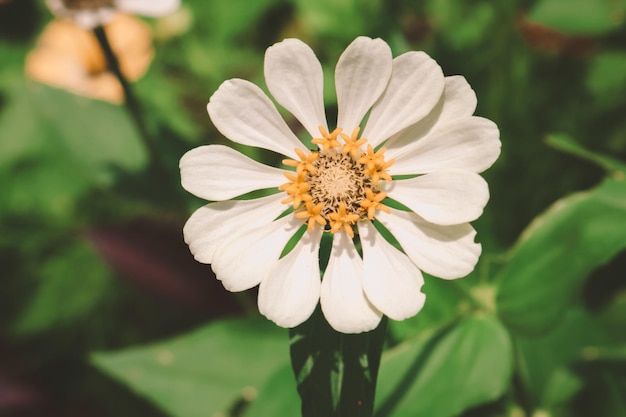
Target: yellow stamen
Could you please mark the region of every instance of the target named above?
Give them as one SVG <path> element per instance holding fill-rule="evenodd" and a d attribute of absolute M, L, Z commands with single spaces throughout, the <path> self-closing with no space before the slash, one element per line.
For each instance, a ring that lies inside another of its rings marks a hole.
<path fill-rule="evenodd" d="M 330 231 L 335 233 L 342 229 L 352 238 L 354 237 L 354 233 L 352 229 L 352 224 L 359 220 L 360 216 L 357 214 L 348 214 L 346 211 L 346 206 L 342 201 L 339 206 L 339 212 L 329 213 L 328 216 L 330 223 L 331 227 Z"/>
<path fill-rule="evenodd" d="M 392 180 L 391 176 L 387 173 L 387 169 L 395 162 L 394 158 L 386 162 L 384 156 L 385 148 L 381 148 L 378 152 L 375 152 L 372 146 L 368 144 L 368 151 L 362 155 L 358 162 L 365 165 L 365 172 L 371 176 L 372 184 L 377 185 L 380 179 L 390 181 Z"/>
<path fill-rule="evenodd" d="M 296 167 L 296 171 L 299 175 L 303 171 L 316 172 L 316 169 L 313 163 L 318 157 L 320 153 L 314 152 L 307 155 L 304 151 L 295 147 L 295 152 L 299 155 L 300 161 L 290 159 L 286 159 L 282 161 L 284 165 Z"/>
<path fill-rule="evenodd" d="M 295 210 L 297 209 L 303 201 L 304 202 L 311 201 L 312 197 L 308 192 L 310 189 L 310 184 L 306 180 L 306 173 L 302 172 L 295 176 L 290 172 L 284 172 L 285 177 L 290 181 L 278 187 L 281 190 L 285 191 L 289 196 L 288 198 L 281 201 L 282 204 L 287 204 L 292 203 Z"/>
<path fill-rule="evenodd" d="M 326 220 L 322 217 L 321 212 L 323 208 L 323 203 L 319 203 L 315 206 L 309 201 L 305 201 L 305 210 L 299 211 L 295 213 L 296 218 L 307 219 L 307 231 L 311 232 L 316 223 L 320 224 L 322 226 L 326 225 Z"/>
<path fill-rule="evenodd" d="M 312 143 L 320 145 L 325 152 L 332 148 L 342 146 L 337 140 L 337 136 L 342 132 L 342 128 L 336 128 L 333 132 L 329 133 L 323 126 L 319 126 L 318 128 L 323 137 L 319 138 L 313 138 Z"/>
<path fill-rule="evenodd" d="M 345 143 L 343 146 L 342 151 L 343 154 L 350 153 L 353 159 L 357 159 L 360 154 L 360 146 L 366 143 L 368 139 L 362 138 L 357 140 L 358 134 L 361 128 L 357 127 L 353 130 L 351 137 L 346 134 L 341 133 L 341 137 L 344 139 Z"/>
<path fill-rule="evenodd" d="M 386 212 L 386 213 L 390 213 L 390 209 L 386 206 L 380 202 L 386 197 L 386 192 L 380 192 L 376 193 L 370 188 L 366 188 L 366 197 L 360 204 L 363 210 L 367 211 L 367 216 L 369 220 L 373 220 L 374 218 L 375 211 L 380 209 Z"/>

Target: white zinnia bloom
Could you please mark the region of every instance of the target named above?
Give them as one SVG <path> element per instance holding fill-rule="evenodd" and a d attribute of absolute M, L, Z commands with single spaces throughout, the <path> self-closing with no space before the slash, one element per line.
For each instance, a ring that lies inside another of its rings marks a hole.
<path fill-rule="evenodd" d="M 152 17 L 164 16 L 173 12 L 180 7 L 180 0 L 45 0 L 49 8 L 57 17 L 66 17 L 71 19 L 78 25 L 87 29 L 91 29 L 109 22 L 113 17 L 116 11 Z"/>
<path fill-rule="evenodd" d="M 500 152 L 499 132 L 494 122 L 475 116 L 476 95 L 462 76 L 444 77 L 440 66 L 424 52 L 409 52 L 393 59 L 388 45 L 383 40 L 359 37 L 344 51 L 337 64 L 335 74 L 338 108 L 337 129 L 329 131 L 324 111 L 322 67 L 310 47 L 297 39 L 288 39 L 269 48 L 265 55 L 265 81 L 275 100 L 299 120 L 319 149 L 312 151 L 293 134 L 270 99 L 255 84 L 236 78 L 224 82 L 210 99 L 207 107 L 210 118 L 222 134 L 236 143 L 268 149 L 292 158 L 284 161 L 291 171 L 261 164 L 228 147 L 220 145 L 201 146 L 186 153 L 180 161 L 183 188 L 199 197 L 215 202 L 196 210 L 184 227 L 184 237 L 197 261 L 211 264 L 216 275 L 229 291 L 241 291 L 259 285 L 258 305 L 261 313 L 281 326 L 294 327 L 309 318 L 319 301 L 326 319 L 335 330 L 348 333 L 368 331 L 378 326 L 382 313 L 398 321 L 415 315 L 424 304 L 422 271 L 446 279 L 462 278 L 474 269 L 482 248 L 474 241 L 475 231 L 469 223 L 480 216 L 489 196 L 487 184 L 478 174 L 493 164 Z M 322 233 L 333 233 L 330 260 L 320 280 L 319 252 Z M 251 200 L 231 200 L 250 191 L 269 188 L 282 190 L 278 194 Z M 287 255 L 279 257 L 289 240 L 304 223 L 308 230 Z M 388 242 L 373 224 L 374 219 L 391 233 L 402 247 L 402 252 Z M 392 209 L 383 205 L 385 197 L 398 201 L 412 211 Z M 360 238 L 362 256 L 353 242 L 355 230 Z M 369 111 L 361 133 L 359 127 Z M 281 217 L 288 207 L 294 211 Z"/>

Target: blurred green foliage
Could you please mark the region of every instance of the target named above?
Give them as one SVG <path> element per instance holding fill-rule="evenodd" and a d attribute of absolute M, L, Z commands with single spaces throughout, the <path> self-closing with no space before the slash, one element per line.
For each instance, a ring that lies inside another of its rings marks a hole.
<path fill-rule="evenodd" d="M 501 130 L 503 157 L 485 174 L 492 197 L 484 216 L 475 223 L 484 252 L 476 271 L 464 280 L 448 282 L 426 277 L 427 304 L 419 315 L 403 322 L 391 322 L 380 369 L 375 415 L 379 417 L 428 416 L 608 416 L 626 415 L 626 40 L 625 0 L 510 0 L 506 1 L 308 0 L 183 0 L 183 25 L 174 34 L 167 19 L 149 22 L 154 30 L 156 55 L 148 73 L 133 86 L 163 165 L 159 171 L 152 166 L 126 108 L 84 98 L 31 81 L 24 74 L 24 60 L 50 16 L 42 1 L 15 0 L 0 4 L 0 256 L 0 388 L 30 392 L 29 402 L 17 404 L 0 402 L 0 415 L 53 415 L 136 416 L 298 416 L 300 404 L 289 361 L 287 332 L 255 316 L 254 295 L 234 297 L 218 289 L 212 296 L 236 307 L 208 313 L 171 298 L 172 283 L 139 278 L 130 272 L 134 257 L 108 253 L 93 237 L 112 224 L 123 229 L 132 219 L 149 218 L 160 224 L 173 224 L 177 234 L 191 211 L 203 203 L 178 188 L 178 160 L 187 149 L 205 143 L 226 143 L 209 121 L 204 107 L 213 91 L 226 79 L 241 76 L 263 86 L 263 51 L 285 37 L 298 37 L 310 44 L 324 65 L 326 102 L 331 123 L 336 111 L 332 77 L 337 57 L 356 35 L 383 37 L 397 55 L 409 50 L 425 50 L 439 62 L 447 75 L 464 74 L 478 95 L 478 115 L 494 120 Z M 277 162 L 279 156 L 239 145 L 239 149 L 259 160 Z M 172 240 L 156 240 L 169 253 L 175 252 Z M 145 258 L 157 265 L 162 256 L 148 251 Z M 223 319 L 234 311 L 249 311 L 236 319 Z M 198 273 L 213 281 L 208 265 Z M 183 262 L 195 262 L 187 252 Z"/>

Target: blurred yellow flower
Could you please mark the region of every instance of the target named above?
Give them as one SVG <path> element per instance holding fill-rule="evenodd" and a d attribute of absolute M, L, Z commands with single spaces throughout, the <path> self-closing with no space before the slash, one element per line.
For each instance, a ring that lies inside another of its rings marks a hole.
<path fill-rule="evenodd" d="M 65 89 L 79 95 L 116 103 L 123 103 L 124 95 L 122 87 L 116 76 L 108 69 L 108 63 L 94 34 L 90 31 L 82 28 L 68 20 L 55 20 L 48 24 L 38 41 L 36 48 L 27 56 L 25 68 L 26 74 L 34 80 L 59 88 Z M 112 49 L 117 56 L 121 71 L 128 80 L 135 81 L 144 74 L 153 58 L 154 52 L 151 33 L 149 27 L 141 21 L 128 15 L 117 14 L 104 28 Z"/>

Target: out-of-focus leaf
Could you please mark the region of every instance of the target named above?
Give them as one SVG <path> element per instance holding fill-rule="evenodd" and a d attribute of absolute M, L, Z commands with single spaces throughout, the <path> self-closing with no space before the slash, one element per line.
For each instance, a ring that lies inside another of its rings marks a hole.
<path fill-rule="evenodd" d="M 507 325 L 516 331 L 532 334 L 542 333 L 556 325 L 569 305 L 574 301 L 581 284 L 591 271 L 609 260 L 626 246 L 626 182 L 623 174 L 605 180 L 601 185 L 587 192 L 581 192 L 558 201 L 543 214 L 534 220 L 525 231 L 513 250 L 509 261 L 497 275 L 500 283 L 497 296 L 497 311 Z"/>
<path fill-rule="evenodd" d="M 581 310 L 570 310 L 560 325 L 547 335 L 533 338 L 517 337 L 516 344 L 518 348 L 521 373 L 534 405 L 547 409 L 557 407 L 568 401 L 581 387 L 582 383 L 571 371 L 571 365 L 582 358 L 584 349 L 605 343 L 606 339 L 597 320 Z"/>
<path fill-rule="evenodd" d="M 531 9 L 528 15 L 529 20 L 549 26 L 567 33 L 589 35 L 600 35 L 611 31 L 623 24 L 626 16 L 626 6 L 623 1 L 605 0 L 540 0 Z"/>
<path fill-rule="evenodd" d="M 138 81 L 134 86 L 142 103 L 145 117 L 157 126 L 166 126 L 181 138 L 189 142 L 197 142 L 199 138 L 199 131 L 198 127 L 190 116 L 187 108 L 181 104 L 180 93 L 173 82 L 163 73 L 153 69 Z M 204 108 L 198 109 L 204 114 Z"/>
<path fill-rule="evenodd" d="M 491 4 L 479 2 L 470 6 L 465 2 L 457 0 L 432 0 L 427 3 L 427 10 L 430 17 L 434 20 L 434 24 L 444 38 L 456 49 L 467 48 L 477 45 L 489 33 L 487 29 L 495 17 L 495 10 Z"/>
<path fill-rule="evenodd" d="M 430 336 L 403 343 L 385 353 L 382 360 L 377 393 L 377 406 L 376 417 L 455 417 L 468 408 L 496 399 L 504 393 L 509 385 L 512 368 L 512 346 L 507 332 L 493 316 L 473 316 Z"/>
<path fill-rule="evenodd" d="M 425 331 L 430 331 L 450 322 L 457 317 L 463 301 L 457 292 L 451 287 L 457 283 L 451 283 L 440 279 L 427 276 L 422 290 L 426 295 L 427 301 L 421 311 L 417 315 L 402 321 L 397 321 L 391 320 L 389 323 L 389 330 L 395 339 L 400 341 L 411 338 Z"/>
<path fill-rule="evenodd" d="M 91 185 L 109 185 L 114 179 L 116 170 L 137 171 L 146 164 L 146 156 L 133 126 L 123 107 L 81 98 L 57 89 L 21 80 L 14 80 L 7 98 L 7 105 L 0 113 L 0 175 L 14 178 L 4 190 L 6 196 L 2 202 L 4 208 L 16 211 L 36 211 L 60 213 L 67 210 L 73 199 Z"/>
<path fill-rule="evenodd" d="M 582 379 L 569 370 L 565 369 L 556 369 L 551 375 L 547 383 L 545 391 L 542 396 L 542 403 L 546 409 L 554 410 L 557 412 L 566 406 L 567 402 L 571 400 L 574 395 L 581 389 L 584 383 Z"/>
<path fill-rule="evenodd" d="M 280 0 L 261 0 L 253 2 L 224 0 L 214 0 L 209 2 L 202 0 L 193 0 L 186 3 L 195 13 L 198 18 L 204 20 L 204 28 L 208 31 L 211 36 L 210 40 L 217 44 L 231 41 L 233 37 L 241 36 L 249 30 L 253 30 L 261 17 L 273 5 L 277 4 Z"/>
<path fill-rule="evenodd" d="M 623 290 L 615 295 L 614 300 L 603 310 L 599 316 L 600 321 L 614 341 L 623 345 L 624 349 L 621 356 L 621 360 L 626 360 L 626 332 L 622 331 L 626 328 L 626 290 Z"/>
<path fill-rule="evenodd" d="M 376 16 L 380 16 L 383 3 L 379 0 L 321 0 L 317 1 L 295 0 L 299 19 L 306 28 L 305 33 L 312 33 L 321 38 L 341 39 L 344 43 L 350 42 L 357 36 L 369 33 Z"/>
<path fill-rule="evenodd" d="M 555 134 L 548 136 L 546 141 L 550 146 L 567 153 L 577 156 L 595 163 L 608 171 L 612 172 L 619 171 L 626 174 L 626 164 L 613 158 L 603 155 L 591 152 L 586 149 L 574 141 L 569 135 L 563 134 Z"/>
<path fill-rule="evenodd" d="M 53 327 L 68 324 L 83 319 L 98 308 L 108 295 L 108 290 L 111 279 L 109 270 L 102 264 L 91 248 L 84 244 L 77 244 L 60 253 L 45 263 L 40 270 L 40 281 L 35 294 L 14 326 L 14 332 L 21 334 L 26 334 L 41 331 Z"/>
<path fill-rule="evenodd" d="M 295 378 L 292 370 L 290 366 L 286 365 L 275 372 L 259 390 L 257 398 L 253 401 L 245 415 L 248 417 L 266 417 L 270 416 L 283 417 L 296 417 L 300 415 L 300 400 L 298 396 Z"/>
<path fill-rule="evenodd" d="M 182 225 L 161 220 L 142 218 L 122 224 L 94 227 L 87 231 L 87 236 L 102 257 L 128 280 L 154 294 L 196 311 L 217 315 L 242 312 L 235 295 L 225 290 L 220 282 L 215 277 L 210 267 L 195 261 L 183 239 L 182 232 Z"/>
<path fill-rule="evenodd" d="M 622 52 L 607 52 L 597 54 L 593 59 L 587 76 L 586 85 L 589 90 L 594 94 L 596 99 L 604 103 L 609 106 L 624 100 L 624 93 L 626 90 L 626 53 Z"/>
<path fill-rule="evenodd" d="M 262 319 L 218 321 L 183 336 L 150 345 L 131 348 L 117 352 L 97 353 L 91 357 L 95 365 L 136 392 L 146 397 L 173 417 L 205 417 L 227 412 L 237 401 L 242 399 L 245 390 L 258 390 L 276 370 L 285 365 L 288 355 L 288 339 L 285 331 Z"/>

